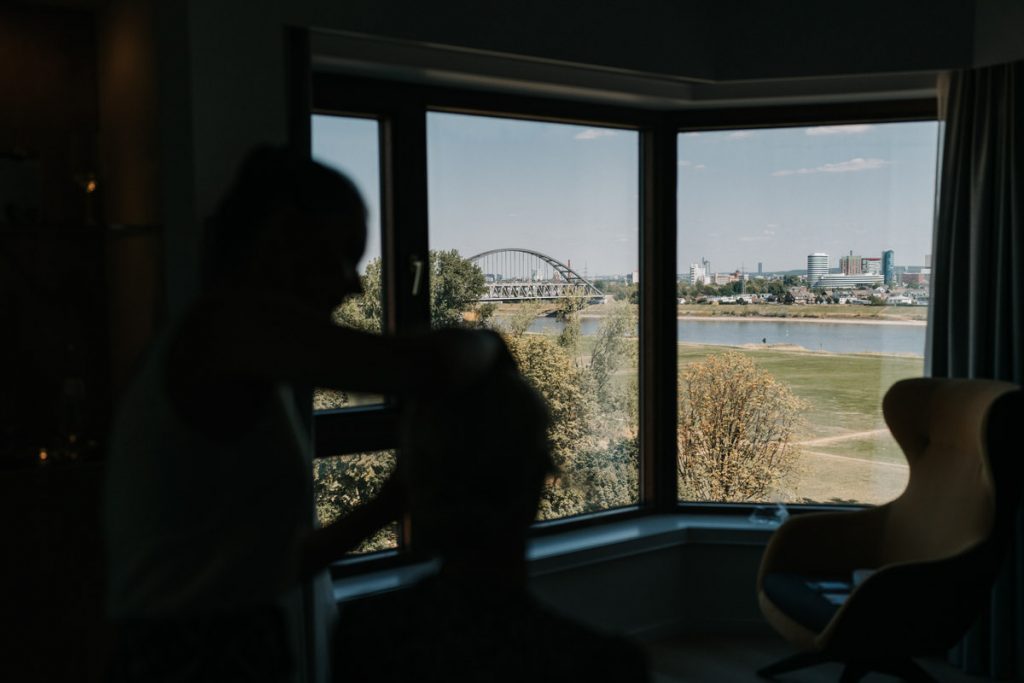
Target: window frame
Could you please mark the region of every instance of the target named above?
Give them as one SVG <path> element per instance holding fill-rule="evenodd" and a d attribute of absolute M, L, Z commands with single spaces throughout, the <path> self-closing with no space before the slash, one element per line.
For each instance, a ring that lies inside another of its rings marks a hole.
<path fill-rule="evenodd" d="M 425 260 L 428 250 L 426 120 L 431 111 L 629 129 L 639 133 L 639 259 L 641 279 L 639 318 L 639 504 L 535 524 L 531 533 L 541 536 L 650 514 L 681 513 L 702 515 L 749 514 L 758 504 L 678 501 L 676 473 L 678 376 L 676 348 L 677 135 L 690 131 L 937 120 L 937 102 L 931 99 L 864 101 L 802 105 L 767 105 L 749 102 L 742 106 L 670 110 L 590 103 L 586 101 L 419 84 L 403 81 L 313 71 L 307 115 L 374 117 L 379 123 L 381 160 L 382 276 L 386 333 L 412 333 L 429 329 L 429 281 L 422 281 L 418 295 L 411 294 L 411 260 Z M 321 412 L 314 417 L 315 457 L 397 447 L 397 406 L 391 401 L 386 405 Z M 414 554 L 399 549 L 344 561 L 334 568 L 337 575 L 376 569 Z M 795 504 L 788 506 L 796 512 L 853 508 L 862 506 Z"/>

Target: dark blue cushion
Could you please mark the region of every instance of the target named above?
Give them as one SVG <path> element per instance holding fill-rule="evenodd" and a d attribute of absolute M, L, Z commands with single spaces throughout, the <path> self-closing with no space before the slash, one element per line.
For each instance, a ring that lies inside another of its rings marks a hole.
<path fill-rule="evenodd" d="M 803 626 L 815 632 L 822 632 L 838 609 L 843 596 L 848 595 L 852 589 L 850 582 L 824 577 L 811 577 L 790 573 L 772 573 L 765 576 L 762 585 L 766 596 L 789 617 Z"/>

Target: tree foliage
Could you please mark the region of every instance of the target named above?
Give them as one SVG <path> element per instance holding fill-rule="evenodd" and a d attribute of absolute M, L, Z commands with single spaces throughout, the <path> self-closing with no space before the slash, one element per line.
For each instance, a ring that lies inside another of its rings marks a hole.
<path fill-rule="evenodd" d="M 678 466 L 681 499 L 701 501 L 761 501 L 770 499 L 783 476 L 789 471 L 796 455 L 792 440 L 804 404 L 784 385 L 742 353 L 730 351 L 711 355 L 682 369 L 680 380 Z"/>
<path fill-rule="evenodd" d="M 349 514 L 354 509 L 374 497 L 395 468 L 396 460 L 393 452 L 386 451 L 315 459 L 313 467 L 316 514 L 321 525 L 327 525 L 339 517 Z M 397 543 L 396 527 L 392 525 L 380 530 L 373 536 L 367 539 L 356 549 L 357 554 L 394 548 Z"/>
<path fill-rule="evenodd" d="M 638 492 L 637 415 L 637 385 L 620 371 L 635 362 L 635 306 L 624 302 L 608 306 L 595 335 L 582 339 L 580 313 L 587 305 L 584 297 L 567 297 L 558 303 L 557 313 L 567 331 L 558 337 L 530 334 L 525 331 L 543 308 L 538 302 L 520 304 L 515 313 L 494 325 L 506 340 L 526 379 L 539 391 L 551 410 L 550 444 L 559 472 L 549 480 L 541 503 L 540 518 L 561 517 L 636 503 Z M 434 327 L 491 325 L 492 308 L 478 304 L 487 287 L 480 269 L 454 251 L 436 251 L 430 253 L 431 321 Z M 378 465 L 379 453 L 320 461 L 316 470 L 318 514 L 326 521 L 368 499 L 390 471 Z M 340 306 L 333 317 L 337 323 L 372 332 L 381 330 L 381 260 L 372 260 L 363 278 L 363 292 Z M 341 392 L 317 390 L 314 406 L 319 409 L 345 407 L 354 399 Z M 370 545 L 375 548 L 389 539 L 377 537 Z"/>
<path fill-rule="evenodd" d="M 431 250 L 430 255 L 430 273 L 431 323 L 433 328 L 465 326 L 468 313 L 477 324 L 482 324 L 494 308 L 480 306 L 479 299 L 487 290 L 484 275 L 478 266 L 471 261 L 460 256 L 458 250 L 439 251 Z"/>

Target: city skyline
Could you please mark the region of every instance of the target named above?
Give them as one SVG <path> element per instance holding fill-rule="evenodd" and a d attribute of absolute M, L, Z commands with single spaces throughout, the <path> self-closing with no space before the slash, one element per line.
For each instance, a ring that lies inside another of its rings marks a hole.
<path fill-rule="evenodd" d="M 764 272 L 801 271 L 809 253 L 878 255 L 892 249 L 900 265 L 918 266 L 931 251 L 937 123 L 917 122 L 682 133 L 679 137 L 678 174 L 679 203 L 677 273 L 706 257 L 716 272 L 755 271 L 761 262 Z M 496 248 L 517 247 L 538 250 L 591 275 L 628 274 L 638 268 L 639 134 L 634 131 L 444 113 L 428 114 L 428 200 L 431 249 L 457 249 L 465 256 Z M 350 176 L 368 204 L 370 233 L 364 263 L 380 252 L 378 126 L 373 119 L 313 116 L 314 157 Z"/>

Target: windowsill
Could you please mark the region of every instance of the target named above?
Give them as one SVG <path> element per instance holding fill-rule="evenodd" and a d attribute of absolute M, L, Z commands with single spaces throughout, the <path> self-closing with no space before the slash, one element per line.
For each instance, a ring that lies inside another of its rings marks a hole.
<path fill-rule="evenodd" d="M 750 522 L 745 516 L 735 515 L 656 515 L 620 521 L 530 539 L 527 552 L 530 575 L 536 576 L 563 571 L 576 567 L 618 559 L 671 547 L 693 544 L 763 546 L 777 526 Z M 339 602 L 402 589 L 437 571 L 437 561 L 430 561 L 366 573 L 334 580 L 334 598 Z"/>

